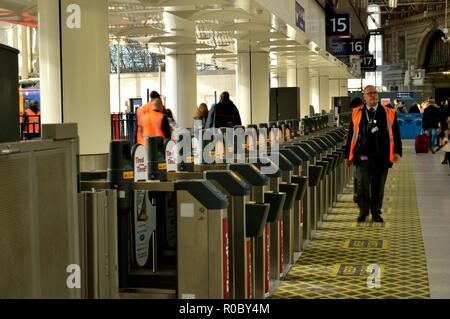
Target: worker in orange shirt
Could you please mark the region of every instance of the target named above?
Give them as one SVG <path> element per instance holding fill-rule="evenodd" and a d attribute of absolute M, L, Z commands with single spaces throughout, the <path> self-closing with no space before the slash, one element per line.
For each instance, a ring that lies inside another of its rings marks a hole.
<path fill-rule="evenodd" d="M 139 144 L 145 145 L 145 141 L 146 137 L 153 136 L 160 136 L 166 139 L 170 139 L 172 130 L 169 124 L 167 117 L 164 113 L 164 107 L 160 98 L 156 98 L 138 109 L 137 114 L 138 127 L 137 142 Z"/>
<path fill-rule="evenodd" d="M 25 128 L 27 135 L 29 138 L 36 137 L 40 135 L 40 113 L 38 109 L 38 102 L 34 100 L 32 101 L 31 101 L 29 106 L 25 111 Z"/>

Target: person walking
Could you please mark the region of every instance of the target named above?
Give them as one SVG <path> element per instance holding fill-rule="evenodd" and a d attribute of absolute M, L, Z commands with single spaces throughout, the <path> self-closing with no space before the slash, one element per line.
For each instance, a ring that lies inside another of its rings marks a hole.
<path fill-rule="evenodd" d="M 427 132 L 427 133 L 430 138 L 430 150 L 434 152 L 434 147 L 437 146 L 437 141 L 439 125 L 440 125 L 441 113 L 439 109 L 435 104 L 434 99 L 429 99 L 429 104 L 424 111 L 423 115 L 422 124 L 422 129 Z"/>
<path fill-rule="evenodd" d="M 160 98 L 155 98 L 154 100 L 140 107 L 137 112 L 138 129 L 137 140 L 138 144 L 146 145 L 146 137 L 153 136 L 161 136 L 167 140 L 171 138 L 172 129 L 169 124 L 168 118 L 165 114 L 165 109 Z"/>
<path fill-rule="evenodd" d="M 402 145 L 399 126 L 396 119 L 396 111 L 380 104 L 377 90 L 374 86 L 370 85 L 364 89 L 365 104 L 353 110 L 346 147 L 346 152 L 345 156 L 347 165 L 355 165 L 357 178 L 357 199 L 360 212 L 357 221 L 364 222 L 370 211 L 374 222 L 383 222 L 381 209 L 383 204 L 384 190 L 389 168 L 399 161 L 402 155 Z"/>
<path fill-rule="evenodd" d="M 242 124 L 239 112 L 235 105 L 230 99 L 229 93 L 225 91 L 221 93 L 219 103 L 213 105 L 209 112 L 207 122 L 206 120 L 205 128 L 215 128 L 240 126 Z"/>
<path fill-rule="evenodd" d="M 202 125 L 202 127 L 200 128 L 204 129 L 208 116 L 208 108 L 206 104 L 205 103 L 201 103 L 196 110 L 193 116 L 193 119 L 196 120 L 201 121 Z"/>

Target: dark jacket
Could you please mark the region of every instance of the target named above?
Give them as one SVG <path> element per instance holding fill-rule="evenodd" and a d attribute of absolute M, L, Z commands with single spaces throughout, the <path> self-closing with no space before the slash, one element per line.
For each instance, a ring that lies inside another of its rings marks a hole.
<path fill-rule="evenodd" d="M 450 108 L 448 107 L 441 107 L 440 111 L 441 115 L 440 119 L 441 135 L 442 136 L 444 136 L 445 130 L 449 129 L 448 125 L 447 120 L 450 115 Z"/>
<path fill-rule="evenodd" d="M 419 108 L 415 103 L 414 106 L 413 104 L 409 110 L 409 113 L 420 113 L 420 109 Z"/>
<path fill-rule="evenodd" d="M 233 127 L 237 125 L 242 125 L 240 116 L 239 112 L 237 108 L 231 100 L 224 100 L 212 106 L 209 112 L 207 122 L 206 120 L 205 128 L 209 128 L 216 127 L 214 128 L 227 127 Z"/>
<path fill-rule="evenodd" d="M 359 127 L 359 132 L 358 141 L 355 147 L 353 162 L 356 166 L 360 164 L 360 160 L 361 152 L 367 152 L 375 154 L 377 162 L 380 162 L 380 167 L 387 168 L 393 167 L 390 161 L 390 143 L 389 134 L 387 128 L 387 123 L 386 112 L 379 102 L 375 116 L 378 129 L 374 136 L 374 142 L 368 151 L 366 142 L 368 141 L 367 134 L 367 125 L 366 108 L 362 109 L 362 115 Z M 394 153 L 402 156 L 402 144 L 399 126 L 396 116 L 392 127 L 394 138 Z M 351 121 L 349 129 L 345 155 L 348 160 L 349 157 L 351 142 L 353 134 L 353 121 Z M 362 151 L 365 147 L 366 151 Z"/>
<path fill-rule="evenodd" d="M 424 111 L 423 116 L 422 123 L 422 127 L 424 130 L 433 129 L 431 128 L 438 129 L 441 116 L 441 114 L 440 109 L 433 105 L 429 105 Z"/>

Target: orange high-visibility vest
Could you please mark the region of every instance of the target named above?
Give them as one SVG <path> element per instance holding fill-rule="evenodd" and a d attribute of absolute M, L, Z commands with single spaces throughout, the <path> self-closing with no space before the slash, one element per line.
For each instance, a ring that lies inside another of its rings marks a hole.
<path fill-rule="evenodd" d="M 151 101 L 137 110 L 137 120 L 138 124 L 137 135 L 137 143 L 145 146 L 145 138 L 151 136 L 160 136 L 164 138 L 164 134 L 162 130 L 162 123 L 164 116 L 162 113 L 154 110 L 154 105 Z"/>
<path fill-rule="evenodd" d="M 353 130 L 353 134 L 350 147 L 349 161 L 353 161 L 354 152 L 359 134 L 359 126 L 362 116 L 364 105 L 362 105 L 354 109 L 352 113 Z M 387 130 L 389 134 L 390 144 L 390 162 L 394 164 L 396 162 L 394 158 L 394 136 L 392 128 L 395 118 L 395 110 L 382 105 L 382 106 L 386 113 L 387 123 Z"/>
<path fill-rule="evenodd" d="M 28 121 L 27 129 L 27 133 L 40 133 L 39 113 L 35 113 L 30 109 L 26 109 L 25 112 L 27 116 L 27 123 Z"/>

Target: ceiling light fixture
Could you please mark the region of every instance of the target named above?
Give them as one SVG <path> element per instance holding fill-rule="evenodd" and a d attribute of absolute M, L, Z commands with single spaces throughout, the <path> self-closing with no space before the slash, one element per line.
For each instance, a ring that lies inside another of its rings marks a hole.
<path fill-rule="evenodd" d="M 392 8 L 396 8 L 398 5 L 398 1 L 396 0 L 389 0 L 388 3 L 388 7 Z"/>

